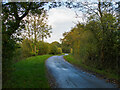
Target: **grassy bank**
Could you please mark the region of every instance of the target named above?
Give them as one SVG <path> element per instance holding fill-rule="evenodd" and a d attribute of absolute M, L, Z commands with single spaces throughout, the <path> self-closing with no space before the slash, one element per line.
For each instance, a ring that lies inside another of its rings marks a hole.
<path fill-rule="evenodd" d="M 82 60 L 77 60 L 71 55 L 66 55 L 68 56 L 64 56 L 64 59 L 72 64 L 76 65 L 74 66 L 82 67 L 84 69 L 91 71 L 95 73 L 97 73 L 106 77 L 106 78 L 118 80 L 120 77 L 119 75 L 113 73 L 109 73 L 104 70 L 99 70 L 95 68 L 88 66 L 87 66 L 80 61 Z"/>
<path fill-rule="evenodd" d="M 30 57 L 24 60 L 20 61 L 17 63 L 13 65 L 13 69 L 14 69 L 13 73 L 11 73 L 11 79 L 7 82 L 5 83 L 7 84 L 3 85 L 3 88 L 48 88 L 50 87 L 48 83 L 47 77 L 46 76 L 45 61 L 45 60 L 51 56 L 53 55 L 43 55 L 41 56 L 36 56 Z"/>

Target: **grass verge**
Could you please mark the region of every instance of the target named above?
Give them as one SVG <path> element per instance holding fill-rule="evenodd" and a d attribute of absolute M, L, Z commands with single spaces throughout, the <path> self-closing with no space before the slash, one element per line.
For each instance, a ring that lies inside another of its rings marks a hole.
<path fill-rule="evenodd" d="M 43 55 L 41 56 L 36 56 L 30 57 L 24 60 L 20 61 L 17 63 L 16 63 L 12 66 L 14 70 L 10 75 L 11 75 L 11 79 L 7 81 L 5 85 L 3 85 L 3 88 L 50 88 L 46 75 L 46 71 L 45 62 L 46 59 L 52 56 L 53 55 Z"/>
<path fill-rule="evenodd" d="M 108 72 L 106 72 L 105 70 L 98 70 L 98 69 L 94 68 L 93 67 L 87 66 L 84 64 L 80 60 L 79 61 L 74 58 L 71 54 L 69 55 L 64 56 L 64 59 L 74 65 L 78 67 L 81 67 L 83 69 L 102 75 L 102 76 L 105 76 L 104 78 L 114 79 L 117 83 L 120 77 L 119 75 L 113 73 L 108 73 Z M 116 80 L 117 80 L 117 81 Z"/>

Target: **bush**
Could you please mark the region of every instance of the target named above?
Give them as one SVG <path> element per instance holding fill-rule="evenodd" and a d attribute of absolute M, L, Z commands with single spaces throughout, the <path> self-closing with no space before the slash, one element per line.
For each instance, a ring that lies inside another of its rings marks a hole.
<path fill-rule="evenodd" d="M 34 52 L 30 52 L 31 56 L 36 56 L 38 54 Z"/>
<path fill-rule="evenodd" d="M 23 58 L 22 54 L 23 56 L 22 52 L 22 48 L 16 48 L 16 50 L 14 52 L 15 57 L 13 57 L 13 63 L 17 62 L 23 59 Z"/>
<path fill-rule="evenodd" d="M 77 39 L 74 43 L 73 50 L 73 52 L 74 56 L 79 59 L 81 58 L 83 63 L 90 64 L 88 65 L 92 64 L 91 65 L 95 64 L 96 58 L 96 56 L 98 52 L 97 43 L 96 39 L 95 39 L 93 34 L 91 33 L 93 32 L 88 31 L 82 32 L 81 38 L 80 36 L 78 41 Z"/>
<path fill-rule="evenodd" d="M 71 47 L 70 51 L 71 55 L 73 53 L 73 49 Z"/>
<path fill-rule="evenodd" d="M 28 57 L 32 55 L 31 53 L 32 51 L 32 47 L 30 45 L 31 41 L 30 43 L 30 40 L 26 39 L 24 41 L 23 39 L 22 46 L 22 51 L 23 57 Z"/>
<path fill-rule="evenodd" d="M 52 44 L 50 46 L 50 50 L 49 54 L 54 54 L 52 55 L 58 54 L 58 47 L 56 45 Z"/>
<path fill-rule="evenodd" d="M 65 53 L 70 53 L 70 51 L 71 47 L 70 47 L 63 45 L 62 46 L 62 52 Z"/>
<path fill-rule="evenodd" d="M 48 54 L 49 52 L 49 44 L 44 42 L 42 42 L 40 41 L 37 45 L 38 55 Z"/>
<path fill-rule="evenodd" d="M 58 54 L 62 54 L 62 49 L 60 48 L 58 48 Z"/>

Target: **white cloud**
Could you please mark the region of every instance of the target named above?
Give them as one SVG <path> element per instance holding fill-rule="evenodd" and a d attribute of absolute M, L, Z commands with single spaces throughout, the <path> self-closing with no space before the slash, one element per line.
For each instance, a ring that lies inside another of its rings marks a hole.
<path fill-rule="evenodd" d="M 73 27 L 76 25 L 72 22 L 77 22 L 77 20 L 81 20 L 81 18 L 79 19 L 74 18 L 76 17 L 76 15 L 74 11 L 74 10 L 64 7 L 60 7 L 51 9 L 50 10 L 48 13 L 49 17 L 48 15 L 48 24 L 52 26 L 52 32 L 54 33 L 51 34 L 51 38 L 45 39 L 45 41 L 50 42 L 50 43 L 54 41 L 59 41 L 60 43 L 60 38 L 64 37 L 62 35 L 62 34 L 67 31 L 70 31 L 71 27 Z M 77 13 L 81 15 L 79 16 L 82 17 L 82 13 L 81 12 Z"/>
<path fill-rule="evenodd" d="M 49 14 L 48 22 L 49 20 L 48 24 L 50 24 L 54 26 L 55 26 L 57 22 L 57 24 L 60 23 L 60 24 L 63 23 L 64 25 L 64 22 L 68 22 L 76 20 L 75 19 L 75 14 L 73 10 L 72 12 L 72 10 L 65 7 L 60 7 L 58 8 L 54 8 L 50 10 L 48 14 Z"/>

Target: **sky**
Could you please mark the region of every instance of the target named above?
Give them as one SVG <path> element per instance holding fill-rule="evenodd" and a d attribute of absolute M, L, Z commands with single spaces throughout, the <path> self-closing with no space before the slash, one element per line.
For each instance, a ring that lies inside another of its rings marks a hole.
<path fill-rule="evenodd" d="M 70 31 L 72 27 L 73 27 L 77 24 L 74 24 L 78 22 L 77 21 L 81 22 L 86 21 L 82 19 L 85 19 L 85 15 L 80 11 L 76 10 L 78 9 L 72 9 L 74 8 L 70 9 L 65 7 L 66 6 L 60 6 L 62 7 L 53 8 L 48 11 L 48 16 L 49 14 L 48 19 L 48 25 L 51 25 L 52 27 L 52 33 L 50 38 L 45 39 L 45 41 L 50 43 L 56 41 L 60 42 L 60 38 L 63 38 L 63 33 L 66 32 Z M 74 18 L 76 17 L 75 10 L 79 16 L 79 18 Z M 119 1 L 117 0 L 112 0 L 115 4 L 115 1 Z M 94 0 L 90 0 L 88 1 L 92 1 Z M 95 0 L 93 1 L 97 1 L 99 0 Z M 96 8 L 96 5 L 95 6 Z"/>
<path fill-rule="evenodd" d="M 75 10 L 67 8 L 64 6 L 60 6 L 62 7 L 53 8 L 48 11 L 48 16 L 49 14 L 48 19 L 48 25 L 51 25 L 52 27 L 52 31 L 51 29 L 52 32 L 51 37 L 47 39 L 45 39 L 45 41 L 50 43 L 56 41 L 60 42 L 60 38 L 63 38 L 63 36 L 62 36 L 64 32 L 67 32 L 71 30 L 71 28 L 75 26 L 75 23 L 77 23 L 77 21 L 82 21 L 83 16 L 82 13 L 83 12 L 78 12 L 81 18 L 75 18 L 76 16 L 75 11 L 74 13 Z"/>
<path fill-rule="evenodd" d="M 82 12 L 74 9 L 70 9 L 65 7 L 66 6 L 60 6 L 62 7 L 53 8 L 48 11 L 48 16 L 49 14 L 48 19 L 48 25 L 51 25 L 52 26 L 52 30 L 51 30 L 52 32 L 51 37 L 44 40 L 45 42 L 49 42 L 50 43 L 56 41 L 60 42 L 60 38 L 63 38 L 63 33 L 66 32 L 70 31 L 72 27 L 73 27 L 77 24 L 74 24 L 78 22 L 77 21 L 83 22 L 83 20 L 84 16 Z M 81 18 L 75 18 L 76 16 L 75 11 L 77 11 L 77 12 L 80 17 Z M 6 1 L 6 2 L 10 0 L 4 0 L 2 1 Z M 117 0 L 112 0 L 115 1 L 119 1 Z M 78 1 L 80 0 L 75 0 Z M 91 1 L 93 0 L 88 0 Z"/>
<path fill-rule="evenodd" d="M 61 42 L 60 41 L 60 39 L 63 38 L 63 34 L 64 32 L 68 32 L 76 25 L 78 21 L 81 22 L 83 22 L 83 20 L 85 17 L 82 12 L 77 10 L 78 9 L 71 8 L 73 9 L 67 8 L 63 5 L 63 6 L 50 9 L 48 12 L 48 25 L 51 25 L 52 27 L 51 31 L 52 31 L 50 39 L 49 36 L 46 40 L 45 38 L 44 41 L 47 42 L 51 43 L 55 41 Z M 75 11 L 76 11 L 80 18 L 76 18 L 76 16 Z M 8 0 L 4 0 L 2 1 L 6 1 Z M 46 7 L 47 9 L 47 6 Z"/>

